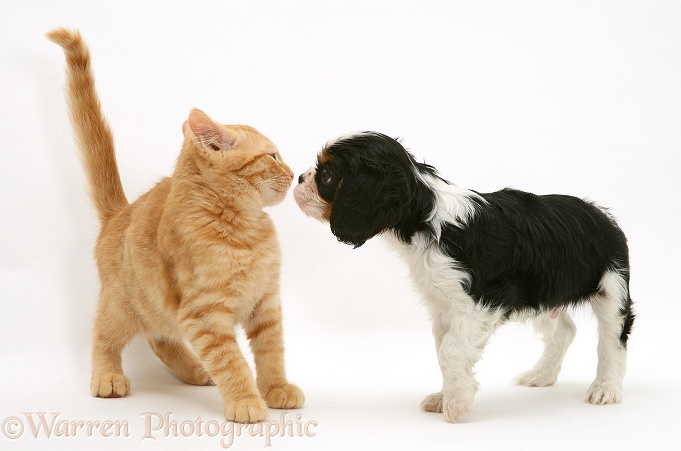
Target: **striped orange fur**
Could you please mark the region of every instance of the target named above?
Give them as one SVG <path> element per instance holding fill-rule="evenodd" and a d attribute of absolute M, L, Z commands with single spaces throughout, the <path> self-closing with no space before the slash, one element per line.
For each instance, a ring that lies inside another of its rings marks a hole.
<path fill-rule="evenodd" d="M 94 205 L 102 224 L 95 251 L 101 286 L 93 337 L 91 393 L 100 397 L 122 397 L 130 392 L 130 382 L 122 371 L 121 350 L 137 334 L 145 334 L 154 352 L 183 382 L 199 385 L 217 385 L 224 399 L 226 419 L 239 422 L 258 422 L 266 418 L 267 408 L 294 408 L 302 406 L 305 397 L 299 388 L 287 382 L 284 367 L 284 351 L 279 290 L 281 255 L 273 223 L 262 208 L 282 202 L 294 176 L 271 141 L 250 126 L 218 124 L 200 110 L 192 110 L 183 128 L 185 139 L 172 177 L 165 178 L 130 205 L 125 197 L 117 168 L 112 133 L 102 113 L 95 88 L 89 52 L 79 33 L 61 28 L 48 33 L 48 38 L 62 47 L 66 55 L 69 110 Z M 245 328 L 255 360 L 257 379 L 253 377 L 235 339 L 235 328 Z"/>

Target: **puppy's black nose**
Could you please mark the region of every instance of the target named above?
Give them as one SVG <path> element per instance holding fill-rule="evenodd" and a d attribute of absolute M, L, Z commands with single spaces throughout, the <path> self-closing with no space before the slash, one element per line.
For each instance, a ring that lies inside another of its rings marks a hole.
<path fill-rule="evenodd" d="M 301 174 L 298 179 L 298 183 L 300 184 L 304 183 L 305 177 L 305 175 L 303 174 Z"/>

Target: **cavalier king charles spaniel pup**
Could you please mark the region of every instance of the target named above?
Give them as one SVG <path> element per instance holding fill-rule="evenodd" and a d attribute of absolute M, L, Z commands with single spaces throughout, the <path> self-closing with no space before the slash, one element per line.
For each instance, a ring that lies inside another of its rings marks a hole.
<path fill-rule="evenodd" d="M 474 377 L 473 369 L 492 333 L 506 321 L 531 320 L 545 343 L 544 351 L 535 366 L 515 379 L 516 384 L 526 386 L 549 386 L 556 382 L 565 354 L 577 331 L 570 315 L 570 307 L 589 303 L 598 321 L 598 364 L 595 378 L 586 395 L 586 401 L 593 404 L 616 404 L 622 400 L 622 382 L 626 367 L 626 344 L 634 319 L 629 291 L 629 258 L 626 238 L 610 214 L 593 203 L 566 195 L 539 195 L 508 188 L 497 192 L 482 193 L 458 187 L 440 177 L 433 167 L 416 161 L 398 141 L 377 132 L 363 132 L 344 136 L 328 143 L 318 156 L 316 166 L 300 176 L 293 195 L 301 210 L 309 216 L 328 223 L 339 241 L 358 247 L 374 236 L 380 235 L 401 254 L 408 264 L 412 278 L 429 308 L 439 363 L 443 378 L 442 390 L 426 397 L 420 407 L 427 412 L 443 412 L 448 421 L 457 422 L 470 408 L 479 386 Z"/>

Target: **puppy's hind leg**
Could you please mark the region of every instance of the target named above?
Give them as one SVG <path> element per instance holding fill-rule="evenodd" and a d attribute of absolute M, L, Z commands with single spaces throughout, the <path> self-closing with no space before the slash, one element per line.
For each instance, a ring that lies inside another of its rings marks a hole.
<path fill-rule="evenodd" d="M 534 328 L 541 336 L 545 344 L 544 350 L 542 355 L 533 368 L 516 376 L 513 382 L 518 385 L 530 387 L 541 387 L 553 385 L 557 380 L 566 353 L 576 334 L 576 326 L 565 309 L 541 314 L 533 320 Z"/>
<path fill-rule="evenodd" d="M 627 276 L 614 271 L 610 271 L 605 273 L 600 282 L 598 293 L 592 297 L 591 302 L 594 313 L 598 321 L 598 365 L 596 378 L 587 392 L 586 401 L 592 404 L 616 404 L 622 401 L 622 383 L 626 368 L 626 348 L 627 340 L 634 318 L 631 308 L 631 299 L 629 293 Z"/>

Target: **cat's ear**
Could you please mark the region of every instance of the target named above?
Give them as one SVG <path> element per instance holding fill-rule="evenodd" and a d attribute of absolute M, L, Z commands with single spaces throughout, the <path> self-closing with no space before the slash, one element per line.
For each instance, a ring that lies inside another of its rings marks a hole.
<path fill-rule="evenodd" d="M 205 149 L 211 151 L 222 151 L 230 149 L 234 144 L 237 138 L 221 125 L 216 123 L 205 113 L 197 109 L 193 109 L 190 114 L 188 119 L 183 126 L 183 131 L 185 134 L 190 133 L 194 135 L 201 146 Z"/>

